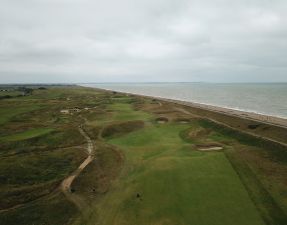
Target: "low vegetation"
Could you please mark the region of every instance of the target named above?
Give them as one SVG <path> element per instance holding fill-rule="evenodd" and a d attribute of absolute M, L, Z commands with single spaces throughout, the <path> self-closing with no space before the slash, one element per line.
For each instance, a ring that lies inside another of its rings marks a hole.
<path fill-rule="evenodd" d="M 262 126 L 254 123 L 243 122 L 242 128 L 235 122 L 229 123 L 237 127 L 232 129 L 205 118 L 209 114 L 195 109 L 181 108 L 170 103 L 147 98 L 74 86 L 75 87 L 30 87 L 34 89 L 26 96 L 1 99 L 0 104 L 0 150 L 0 224 L 11 225 L 21 224 L 26 225 L 93 225 L 159 224 L 236 225 L 285 225 L 287 221 L 287 149 L 279 144 L 246 134 L 247 130 L 258 135 Z M 62 181 L 74 172 L 87 157 L 87 141 L 80 132 L 79 127 L 86 132 L 94 148 L 93 159 L 72 183 L 69 194 L 73 199 L 67 197 L 60 187 Z M 221 116 L 210 115 L 213 120 L 221 120 Z M 270 131 L 280 132 L 271 126 Z M 279 135 L 279 140 L 283 140 L 284 135 Z M 269 139 L 274 134 L 268 134 Z"/>
<path fill-rule="evenodd" d="M 17 141 L 26 140 L 40 136 L 47 134 L 53 131 L 55 129 L 47 128 L 34 128 L 36 129 L 32 129 L 22 132 L 7 136 L 4 136 L 0 138 L 0 141 L 6 142 L 10 142 Z"/>
<path fill-rule="evenodd" d="M 115 124 L 108 125 L 103 128 L 102 133 L 102 137 L 106 138 L 110 138 L 116 136 L 123 135 L 130 132 L 138 130 L 144 127 L 144 122 L 142 121 L 126 121 L 128 122 L 123 122 Z"/>

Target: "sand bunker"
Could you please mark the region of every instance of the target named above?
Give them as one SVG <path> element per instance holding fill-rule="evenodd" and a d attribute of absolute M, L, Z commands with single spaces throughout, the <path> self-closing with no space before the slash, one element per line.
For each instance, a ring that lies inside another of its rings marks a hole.
<path fill-rule="evenodd" d="M 190 120 L 188 119 L 177 119 L 176 121 L 177 123 L 186 124 L 190 122 Z"/>
<path fill-rule="evenodd" d="M 199 151 L 215 151 L 222 150 L 223 148 L 222 146 L 218 145 L 198 145 L 197 148 Z"/>
<path fill-rule="evenodd" d="M 156 122 L 161 124 L 166 123 L 169 121 L 168 118 L 164 117 L 160 117 L 156 119 Z"/>
<path fill-rule="evenodd" d="M 224 148 L 220 147 L 207 147 L 203 148 L 198 148 L 198 150 L 203 151 L 212 151 L 221 150 Z"/>

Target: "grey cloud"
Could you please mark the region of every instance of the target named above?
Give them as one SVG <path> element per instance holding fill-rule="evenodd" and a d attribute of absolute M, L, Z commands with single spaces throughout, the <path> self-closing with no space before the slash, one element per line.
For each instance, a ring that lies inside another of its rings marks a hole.
<path fill-rule="evenodd" d="M 109 0 L 0 0 L 0 82 L 26 82 L 30 81 L 45 82 L 83 82 L 126 81 L 213 81 L 217 82 L 250 81 L 287 81 L 287 3 L 283 0 L 272 1 L 266 0 L 244 0 L 240 1 L 220 0 L 150 0 L 140 1 L 124 0 L 120 1 Z"/>

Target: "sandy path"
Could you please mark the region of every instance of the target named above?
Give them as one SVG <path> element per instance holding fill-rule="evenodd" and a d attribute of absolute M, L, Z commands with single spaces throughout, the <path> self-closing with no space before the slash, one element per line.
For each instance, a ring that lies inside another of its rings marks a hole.
<path fill-rule="evenodd" d="M 87 207 L 89 205 L 77 195 L 76 194 L 71 192 L 71 186 L 73 182 L 80 174 L 83 170 L 89 163 L 93 161 L 94 157 L 94 147 L 93 143 L 91 139 L 81 127 L 79 127 L 79 130 L 82 136 L 86 139 L 87 143 L 87 147 L 86 148 L 88 155 L 88 156 L 72 174 L 63 180 L 60 186 L 60 187 L 62 191 L 68 199 L 76 205 L 79 210 L 81 210 Z M 22 203 L 6 209 L 1 209 L 0 212 L 3 212 L 14 209 L 19 208 L 25 205 L 27 203 Z M 43 196 L 32 201 L 30 202 L 34 202 L 48 196 Z"/>
<path fill-rule="evenodd" d="M 82 136 L 86 139 L 87 143 L 87 148 L 86 148 L 88 155 L 88 156 L 77 169 L 77 170 L 72 173 L 72 174 L 62 181 L 61 185 L 61 189 L 67 198 L 76 205 L 79 210 L 82 211 L 82 209 L 86 208 L 87 207 L 87 203 L 77 195 L 76 194 L 71 192 L 71 186 L 73 182 L 80 174 L 83 170 L 89 163 L 93 161 L 94 157 L 93 152 L 94 154 L 94 147 L 91 139 L 81 127 L 79 127 L 79 130 Z"/>

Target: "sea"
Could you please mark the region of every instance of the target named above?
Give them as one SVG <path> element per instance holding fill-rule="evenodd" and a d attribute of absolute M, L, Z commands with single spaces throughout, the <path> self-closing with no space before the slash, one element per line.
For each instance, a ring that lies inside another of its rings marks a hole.
<path fill-rule="evenodd" d="M 90 83 L 88 84 L 81 84 L 82 86 L 100 88 L 110 90 L 157 97 L 161 97 L 165 98 L 205 104 L 248 112 L 252 112 L 260 114 L 273 116 L 287 119 L 287 83 Z"/>

